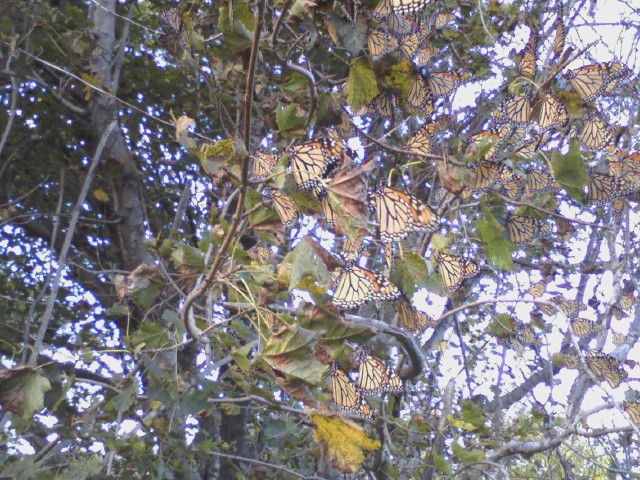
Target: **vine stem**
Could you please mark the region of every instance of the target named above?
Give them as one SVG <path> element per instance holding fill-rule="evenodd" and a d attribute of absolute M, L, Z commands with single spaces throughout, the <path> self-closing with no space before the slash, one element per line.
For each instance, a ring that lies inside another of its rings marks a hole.
<path fill-rule="evenodd" d="M 204 280 L 187 296 L 182 311 L 182 320 L 189 334 L 200 341 L 204 340 L 190 316 L 191 308 L 196 299 L 204 293 L 213 283 L 216 274 L 226 255 L 241 221 L 245 200 L 247 185 L 249 158 L 248 152 L 250 147 L 251 117 L 252 104 L 255 82 L 255 72 L 262 28 L 264 22 L 265 0 L 259 0 L 257 6 L 257 16 L 254 31 L 244 98 L 244 119 L 243 138 L 246 151 L 242 158 L 239 194 L 235 211 L 228 229 Z"/>

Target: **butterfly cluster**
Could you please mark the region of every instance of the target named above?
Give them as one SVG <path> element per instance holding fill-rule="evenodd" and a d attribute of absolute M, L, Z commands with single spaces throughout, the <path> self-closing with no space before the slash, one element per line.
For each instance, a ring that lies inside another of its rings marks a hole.
<path fill-rule="evenodd" d="M 337 362 L 333 361 L 330 367 L 333 399 L 339 409 L 348 413 L 356 414 L 368 421 L 373 421 L 372 408 L 366 399 L 366 395 L 381 394 L 387 392 L 398 394 L 403 392 L 403 383 L 399 376 L 394 372 L 392 367 L 381 360 L 371 355 L 364 349 L 358 358 L 357 378 L 355 382 L 351 380 L 350 376 L 342 370 Z"/>

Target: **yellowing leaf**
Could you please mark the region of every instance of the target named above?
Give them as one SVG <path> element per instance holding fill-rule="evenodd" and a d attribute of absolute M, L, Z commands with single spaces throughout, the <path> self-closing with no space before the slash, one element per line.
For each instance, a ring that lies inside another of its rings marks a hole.
<path fill-rule="evenodd" d="M 94 190 L 93 194 L 96 199 L 101 202 L 106 203 L 108 202 L 110 198 L 109 196 L 104 190 L 100 189 L 95 189 L 97 190 Z"/>
<path fill-rule="evenodd" d="M 314 426 L 313 431 L 314 439 L 319 445 L 321 450 L 333 467 L 343 473 L 353 473 L 359 470 L 364 460 L 364 451 L 370 451 L 379 449 L 381 445 L 380 441 L 369 438 L 361 426 L 337 413 L 312 410 L 309 415 Z"/>
<path fill-rule="evenodd" d="M 447 418 L 449 423 L 454 426 L 463 430 L 470 431 L 476 430 L 477 428 L 478 427 L 461 419 L 456 418 L 451 415 L 448 415 Z"/>
<path fill-rule="evenodd" d="M 378 95 L 379 91 L 375 74 L 366 60 L 359 59 L 352 63 L 351 68 L 345 89 L 348 103 L 357 111 L 361 106 L 369 103 Z"/>

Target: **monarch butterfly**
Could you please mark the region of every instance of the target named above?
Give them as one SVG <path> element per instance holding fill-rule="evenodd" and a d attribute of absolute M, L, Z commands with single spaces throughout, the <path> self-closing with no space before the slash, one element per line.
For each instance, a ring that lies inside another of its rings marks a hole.
<path fill-rule="evenodd" d="M 428 5 L 432 3 L 435 0 L 389 0 L 390 8 L 393 12 L 404 15 L 410 15 L 415 13 L 423 9 Z"/>
<path fill-rule="evenodd" d="M 434 28 L 439 29 L 445 27 L 447 24 L 456 19 L 456 18 L 453 14 L 449 13 L 438 13 L 435 18 L 433 23 L 434 27 Z"/>
<path fill-rule="evenodd" d="M 398 317 L 400 326 L 411 332 L 419 333 L 420 332 L 427 328 L 434 328 L 437 324 L 433 318 L 424 312 L 421 311 L 412 306 L 408 298 L 404 297 L 399 301 Z"/>
<path fill-rule="evenodd" d="M 333 399 L 339 409 L 345 412 L 359 415 L 364 419 L 368 421 L 373 421 L 372 409 L 360 390 L 358 390 L 345 372 L 339 368 L 338 362 L 333 361 L 331 364 L 331 375 Z"/>
<path fill-rule="evenodd" d="M 522 140 L 515 145 L 511 151 L 511 155 L 516 155 L 523 158 L 527 160 L 533 160 L 540 151 L 540 149 L 547 141 L 549 137 L 545 135 L 538 135 L 528 140 Z"/>
<path fill-rule="evenodd" d="M 268 187 L 263 190 L 264 196 L 271 199 L 285 229 L 289 229 L 292 228 L 298 218 L 299 214 L 298 210 L 292 198 L 281 194 L 281 192 L 276 188 Z"/>
<path fill-rule="evenodd" d="M 359 370 L 357 384 L 361 391 L 368 393 L 378 393 L 382 392 L 401 393 L 403 389 L 403 383 L 399 376 L 395 373 L 391 367 L 380 360 L 368 354 L 367 350 L 363 350 L 359 356 Z"/>
<path fill-rule="evenodd" d="M 367 36 L 367 43 L 370 55 L 373 60 L 376 61 L 398 48 L 399 44 L 397 39 L 393 36 L 389 35 L 386 31 L 379 29 L 369 29 Z"/>
<path fill-rule="evenodd" d="M 274 169 L 277 163 L 276 157 L 266 153 L 260 152 L 255 156 L 253 158 L 253 162 L 252 175 L 256 180 L 261 181 L 265 179 L 270 176 Z"/>
<path fill-rule="evenodd" d="M 484 130 L 469 136 L 467 142 L 471 144 L 471 148 L 474 149 L 480 148 L 482 150 L 486 145 L 490 145 L 490 147 L 484 154 L 484 160 L 493 160 L 498 152 L 497 147 L 506 141 L 513 134 L 514 128 L 510 125 L 504 125 L 498 131 L 488 130 Z"/>
<path fill-rule="evenodd" d="M 377 95 L 371 102 L 358 112 L 358 115 L 371 115 L 380 118 L 384 121 L 392 119 L 394 111 L 393 98 L 389 93 L 384 91 Z"/>
<path fill-rule="evenodd" d="M 333 302 L 338 308 L 349 309 L 357 307 L 368 301 L 394 301 L 401 297 L 401 291 L 395 286 L 383 275 L 353 264 L 348 264 L 347 266 L 331 273 L 335 286 L 333 298 Z"/>
<path fill-rule="evenodd" d="M 363 242 L 359 240 L 346 237 L 343 243 L 342 251 L 337 254 L 346 264 L 351 263 L 357 260 L 361 255 L 361 254 L 365 253 L 366 246 Z"/>
<path fill-rule="evenodd" d="M 632 347 L 635 342 L 635 340 L 632 336 L 628 335 L 624 335 L 616 332 L 612 332 L 613 334 L 612 340 L 614 344 L 618 346 L 626 344 Z"/>
<path fill-rule="evenodd" d="M 480 268 L 470 260 L 464 257 L 457 255 L 438 252 L 436 259 L 439 266 L 439 270 L 445 287 L 449 292 L 455 292 L 461 287 L 464 281 L 475 277 L 480 274 Z"/>
<path fill-rule="evenodd" d="M 433 56 L 435 56 L 440 50 L 430 47 L 423 47 L 419 48 L 415 55 L 414 62 L 417 66 L 423 66 L 427 64 Z"/>
<path fill-rule="evenodd" d="M 622 308 L 625 309 L 629 309 L 633 307 L 634 303 L 640 301 L 640 297 L 637 297 L 633 295 L 623 295 L 620 299 L 620 303 Z"/>
<path fill-rule="evenodd" d="M 608 162 L 609 168 L 610 173 L 618 177 L 622 176 L 624 172 L 628 172 L 628 171 L 640 174 L 640 153 L 637 153 L 629 155 L 617 160 L 612 160 Z"/>
<path fill-rule="evenodd" d="M 179 47 L 190 51 L 190 47 L 185 30 L 185 24 L 183 20 L 182 14 L 178 8 L 167 8 L 161 12 L 160 17 L 163 24 L 167 25 L 172 32 L 168 34 L 163 34 L 160 38 L 160 44 L 172 53 L 177 53 Z"/>
<path fill-rule="evenodd" d="M 517 127 L 527 127 L 530 122 L 531 108 L 530 98 L 528 93 L 521 93 L 510 98 L 501 103 L 497 109 L 492 113 L 492 117 L 498 124 L 509 123 Z"/>
<path fill-rule="evenodd" d="M 578 336 L 584 336 L 604 330 L 605 326 L 601 323 L 581 318 L 575 318 L 570 321 L 571 328 L 574 334 Z"/>
<path fill-rule="evenodd" d="M 382 20 L 388 16 L 391 12 L 391 5 L 390 7 L 391 0 L 380 0 L 380 1 L 372 12 L 371 17 L 376 20 Z"/>
<path fill-rule="evenodd" d="M 268 247 L 260 246 L 256 246 L 252 248 L 247 252 L 252 260 L 256 260 L 259 264 L 264 264 L 274 259 L 276 254 Z"/>
<path fill-rule="evenodd" d="M 429 88 L 427 81 L 420 75 L 417 75 L 414 80 L 410 88 L 405 102 L 410 111 L 417 112 L 422 115 L 430 115 L 435 111 L 434 99 L 433 95 Z"/>
<path fill-rule="evenodd" d="M 399 40 L 399 46 L 401 51 L 407 58 L 412 59 L 417 52 L 423 40 L 422 36 L 419 32 L 415 32 L 406 36 Z"/>
<path fill-rule="evenodd" d="M 590 102 L 605 93 L 612 93 L 619 85 L 621 81 L 631 76 L 632 72 L 629 69 L 618 62 L 609 62 L 584 66 L 574 70 L 565 73 L 565 77 L 570 81 L 573 87 L 581 98 L 586 102 Z"/>
<path fill-rule="evenodd" d="M 569 114 L 565 105 L 558 98 L 551 94 L 546 93 L 543 98 L 540 110 L 538 123 L 544 132 L 553 128 L 563 128 L 569 123 Z"/>
<path fill-rule="evenodd" d="M 529 288 L 528 293 L 533 296 L 537 298 L 541 297 L 545 292 L 546 290 L 546 283 L 542 281 L 540 281 L 535 283 Z"/>
<path fill-rule="evenodd" d="M 622 381 L 628 377 L 628 373 L 620 366 L 620 362 L 615 358 L 598 350 L 588 350 L 585 355 L 585 361 L 588 367 L 594 374 L 598 380 L 606 380 L 613 389 L 620 385 Z"/>
<path fill-rule="evenodd" d="M 514 201 L 518 201 L 521 197 L 523 193 L 524 189 L 524 180 L 520 177 L 516 175 L 513 175 L 510 180 L 503 182 L 502 186 L 505 196 L 510 200 Z"/>
<path fill-rule="evenodd" d="M 405 149 L 414 152 L 428 155 L 431 154 L 431 139 L 436 130 L 437 125 L 434 123 L 428 123 L 421 128 L 405 143 Z"/>
<path fill-rule="evenodd" d="M 534 79 L 537 69 L 537 46 L 538 36 L 536 31 L 530 26 L 530 35 L 527 44 L 521 54 L 521 59 L 518 65 L 518 72 L 520 76 L 530 79 Z"/>
<path fill-rule="evenodd" d="M 336 142 L 326 138 L 318 140 L 307 142 L 300 145 L 294 146 L 289 149 L 290 164 L 294 179 L 297 184 L 301 189 L 314 190 L 319 193 L 323 190 L 322 185 L 322 179 L 326 178 L 338 168 L 342 160 Z"/>
<path fill-rule="evenodd" d="M 439 227 L 441 220 L 429 206 L 416 198 L 392 187 L 381 185 L 378 189 L 370 194 L 369 203 L 375 208 L 377 221 L 379 225 L 381 240 L 385 243 L 401 241 L 412 231 L 418 231 L 435 232 Z"/>
<path fill-rule="evenodd" d="M 578 317 L 580 311 L 583 311 L 587 309 L 586 305 L 580 302 L 573 300 L 568 300 L 561 296 L 562 295 L 558 295 L 550 299 L 568 319 L 572 319 Z"/>
<path fill-rule="evenodd" d="M 613 316 L 618 320 L 628 317 L 628 314 L 623 310 L 614 305 L 609 305 L 609 307 Z"/>
<path fill-rule="evenodd" d="M 521 215 L 516 215 L 509 213 L 506 219 L 508 234 L 510 241 L 515 245 L 521 245 L 529 243 L 535 239 L 547 236 L 551 233 L 551 229 L 543 220 Z"/>
<path fill-rule="evenodd" d="M 474 171 L 474 178 L 472 187 L 474 192 L 482 192 L 490 190 L 495 184 L 502 184 L 512 179 L 513 175 L 513 172 L 506 164 L 493 162 L 486 160 L 481 160 L 477 165 Z"/>
<path fill-rule="evenodd" d="M 440 98 L 448 95 L 459 86 L 470 79 L 472 75 L 468 72 L 459 73 L 443 72 L 429 72 L 425 69 L 423 69 L 422 74 L 427 81 L 428 87 L 430 91 L 435 98 Z"/>
<path fill-rule="evenodd" d="M 610 202 L 617 194 L 617 186 L 616 177 L 591 170 L 589 174 L 590 179 L 588 184 L 587 195 L 589 203 L 597 205 L 601 205 Z"/>
<path fill-rule="evenodd" d="M 515 338 L 521 345 L 533 347 L 538 346 L 542 344 L 542 342 L 539 336 L 535 334 L 536 333 L 526 327 L 516 334 Z"/>
<path fill-rule="evenodd" d="M 554 221 L 556 222 L 557 230 L 557 236 L 558 240 L 563 242 L 568 240 L 572 238 L 576 232 L 575 226 L 568 220 L 564 218 L 554 217 Z"/>
<path fill-rule="evenodd" d="M 640 402 L 634 401 L 623 401 L 623 408 L 630 417 L 633 423 L 640 424 Z"/>
<path fill-rule="evenodd" d="M 537 194 L 552 190 L 556 190 L 560 188 L 560 186 L 546 169 L 536 168 L 530 168 L 526 169 L 525 196 L 528 200 L 534 198 Z"/>
<path fill-rule="evenodd" d="M 566 33 L 564 24 L 563 19 L 563 6 L 562 2 L 558 2 L 557 6 L 556 29 L 556 34 L 553 47 L 553 54 L 554 58 L 559 57 L 563 53 L 565 45 Z"/>
<path fill-rule="evenodd" d="M 579 143 L 585 150 L 595 152 L 604 150 L 613 146 L 613 139 L 608 128 L 602 119 L 597 113 L 592 113 L 584 123 L 582 131 L 578 138 Z"/>

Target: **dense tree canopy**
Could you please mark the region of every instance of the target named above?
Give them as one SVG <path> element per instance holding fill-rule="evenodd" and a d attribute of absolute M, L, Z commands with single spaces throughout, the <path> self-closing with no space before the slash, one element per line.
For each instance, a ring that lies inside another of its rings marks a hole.
<path fill-rule="evenodd" d="M 340 478 L 638 478 L 640 407 L 636 341 L 640 335 L 640 267 L 637 252 L 640 155 L 637 151 L 639 10 L 626 0 L 516 0 L 248 1 L 20 0 L 2 2 L 0 24 L 0 225 L 0 433 L 1 478 Z"/>

